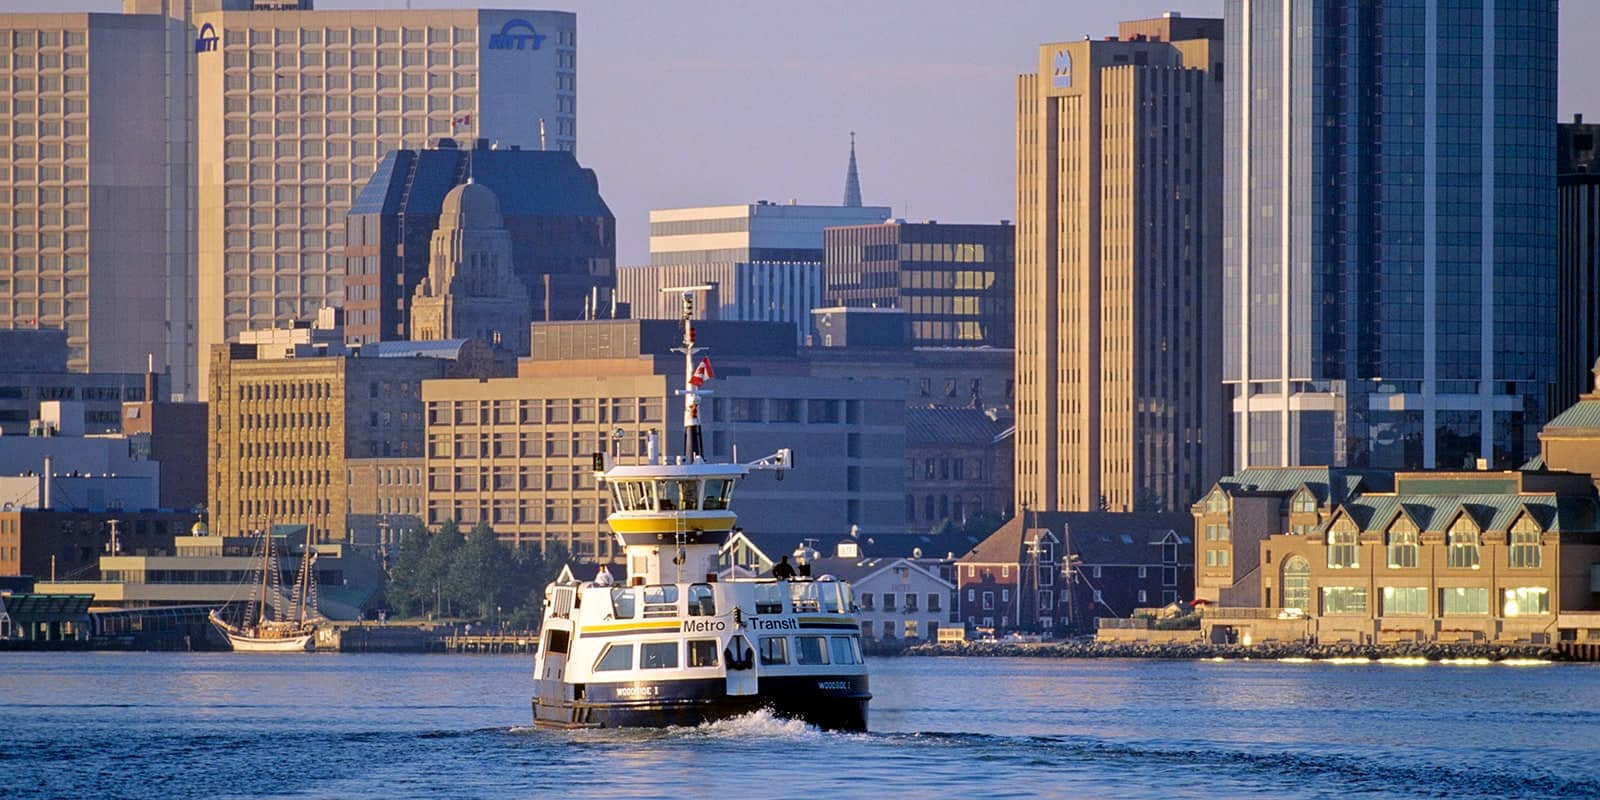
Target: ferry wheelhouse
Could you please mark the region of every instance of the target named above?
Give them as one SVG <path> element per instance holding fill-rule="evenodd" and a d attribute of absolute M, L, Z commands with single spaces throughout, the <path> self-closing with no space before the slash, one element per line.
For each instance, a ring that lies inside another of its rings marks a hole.
<path fill-rule="evenodd" d="M 668 458 L 653 434 L 644 464 L 618 465 L 597 453 L 596 472 L 614 495 L 608 523 L 626 554 L 626 580 L 557 584 L 547 587 L 532 706 L 535 725 L 558 728 L 691 726 L 765 709 L 778 716 L 800 719 L 824 729 L 865 731 L 870 694 L 851 585 L 827 576 L 775 579 L 718 579 L 718 555 L 737 523 L 730 503 L 736 484 L 754 470 L 786 470 L 793 465 L 789 449 L 747 464 L 706 462 L 701 447 L 699 408 L 710 363 L 696 364 L 692 308 L 694 287 L 681 290 L 684 306 L 684 356 L 685 454 Z"/>

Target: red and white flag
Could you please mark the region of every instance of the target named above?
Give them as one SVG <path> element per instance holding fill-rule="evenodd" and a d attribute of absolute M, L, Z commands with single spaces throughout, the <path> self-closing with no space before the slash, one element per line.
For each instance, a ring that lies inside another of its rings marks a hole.
<path fill-rule="evenodd" d="M 472 122 L 472 115 L 469 114 L 453 117 L 452 124 L 452 129 L 470 126 Z"/>
<path fill-rule="evenodd" d="M 692 374 L 689 383 L 696 388 L 702 386 L 704 382 L 716 378 L 709 358 L 703 358 Z"/>

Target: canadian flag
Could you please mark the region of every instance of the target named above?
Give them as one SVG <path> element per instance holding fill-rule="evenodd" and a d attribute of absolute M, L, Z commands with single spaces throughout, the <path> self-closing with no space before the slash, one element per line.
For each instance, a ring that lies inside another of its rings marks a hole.
<path fill-rule="evenodd" d="M 466 127 L 471 125 L 472 121 L 472 114 L 464 114 L 453 118 L 452 123 L 452 128 Z"/>
<path fill-rule="evenodd" d="M 709 358 L 703 358 L 692 374 L 689 383 L 696 388 L 702 386 L 704 382 L 716 378 Z"/>

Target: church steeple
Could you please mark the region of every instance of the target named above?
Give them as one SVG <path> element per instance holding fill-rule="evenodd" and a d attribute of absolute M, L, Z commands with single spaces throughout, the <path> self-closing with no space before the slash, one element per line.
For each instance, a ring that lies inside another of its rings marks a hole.
<path fill-rule="evenodd" d="M 862 207 L 862 197 L 857 166 L 855 147 L 855 132 L 851 132 L 850 154 L 844 192 L 843 207 Z"/>

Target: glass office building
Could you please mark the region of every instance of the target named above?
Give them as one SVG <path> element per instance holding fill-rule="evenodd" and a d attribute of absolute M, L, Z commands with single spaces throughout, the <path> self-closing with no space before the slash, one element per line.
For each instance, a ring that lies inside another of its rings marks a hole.
<path fill-rule="evenodd" d="M 1320 464 L 1393 467 L 1461 467 L 1481 458 L 1496 466 L 1515 466 L 1536 452 L 1535 432 L 1548 415 L 1556 362 L 1556 197 L 1554 176 L 1557 3 L 1547 0 L 1228 0 L 1225 61 L 1231 65 L 1225 92 L 1225 376 L 1231 391 L 1236 466 Z"/>
<path fill-rule="evenodd" d="M 827 228 L 824 233 L 824 301 L 831 305 L 874 308 L 898 308 L 908 313 L 914 346 L 991 347 L 1010 348 L 1014 345 L 1014 228 L 1009 224 L 965 224 L 913 223 L 894 219 L 883 224 Z"/>

